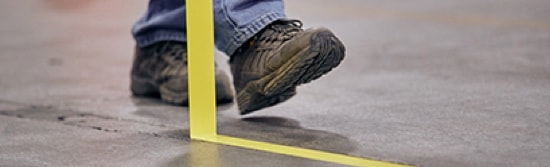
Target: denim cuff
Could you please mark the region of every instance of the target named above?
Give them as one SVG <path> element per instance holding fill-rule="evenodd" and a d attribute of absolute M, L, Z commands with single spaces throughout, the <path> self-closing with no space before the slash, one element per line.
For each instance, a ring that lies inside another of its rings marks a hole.
<path fill-rule="evenodd" d="M 275 21 L 286 18 L 286 15 L 282 13 L 268 13 L 258 18 L 246 26 L 235 29 L 232 34 L 234 34 L 230 41 L 217 41 L 220 42 L 226 42 L 223 44 L 217 45 L 219 50 L 225 53 L 230 56 L 247 41 L 251 38 L 270 24 Z"/>
<path fill-rule="evenodd" d="M 230 56 L 243 44 L 251 38 L 260 31 L 273 22 L 282 19 L 286 18 L 286 15 L 282 13 L 268 13 L 256 19 L 256 20 L 250 23 L 245 26 L 228 31 L 226 29 L 227 36 L 222 36 L 216 37 L 215 41 L 217 49 L 221 51 Z M 187 42 L 187 37 L 186 32 L 178 31 L 162 30 L 158 30 L 142 35 L 134 36 L 136 43 L 137 47 L 141 48 L 146 47 L 155 43 L 163 41 L 170 41 Z M 224 28 L 222 27 L 213 27 L 216 28 Z"/>
<path fill-rule="evenodd" d="M 137 36 L 135 36 L 135 39 L 137 47 L 141 48 L 146 47 L 155 43 L 163 41 L 173 41 L 186 42 L 187 38 L 186 33 L 178 31 L 173 31 L 159 30 L 148 34 Z"/>

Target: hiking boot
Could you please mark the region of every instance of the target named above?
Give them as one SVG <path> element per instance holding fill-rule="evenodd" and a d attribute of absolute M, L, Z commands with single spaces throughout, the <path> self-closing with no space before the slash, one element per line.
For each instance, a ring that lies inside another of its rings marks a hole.
<path fill-rule="evenodd" d="M 144 48 L 136 48 L 134 61 L 131 73 L 131 90 L 134 96 L 139 96 L 160 97 L 163 101 L 178 105 L 188 105 L 188 81 L 187 58 L 187 51 L 185 43 L 169 41 L 160 42 Z M 232 102 L 233 98 L 233 93 L 228 76 L 223 71 L 216 69 L 216 99 L 218 104 Z"/>
<path fill-rule="evenodd" d="M 341 41 L 329 30 L 324 28 L 320 28 L 303 30 L 301 21 L 296 20 L 280 20 L 271 24 L 257 34 L 240 48 L 231 56 L 230 63 L 234 84 L 237 94 L 237 101 L 241 116 L 257 110 L 277 104 L 287 100 L 295 95 L 297 86 L 314 80 L 327 73 L 340 64 L 344 57 L 345 53 L 345 48 Z"/>

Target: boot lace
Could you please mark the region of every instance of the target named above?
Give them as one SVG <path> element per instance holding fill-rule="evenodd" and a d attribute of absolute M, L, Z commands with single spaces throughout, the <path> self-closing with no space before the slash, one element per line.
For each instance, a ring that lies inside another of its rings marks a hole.
<path fill-rule="evenodd" d="M 297 33 L 302 31 L 302 22 L 298 20 L 278 20 L 265 28 L 265 29 L 261 31 L 249 41 L 247 46 L 241 47 L 239 51 L 241 52 L 251 47 L 256 46 L 255 51 L 259 53 L 269 51 L 276 49 L 283 43 L 289 40 L 294 37 Z"/>

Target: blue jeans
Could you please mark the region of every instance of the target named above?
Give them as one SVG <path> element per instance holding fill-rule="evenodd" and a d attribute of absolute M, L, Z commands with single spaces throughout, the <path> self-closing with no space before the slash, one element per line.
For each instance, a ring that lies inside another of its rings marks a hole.
<path fill-rule="evenodd" d="M 214 7 L 215 45 L 217 49 L 229 55 L 231 55 L 244 43 L 265 27 L 274 21 L 285 18 L 283 0 L 213 0 Z M 184 0 L 150 0 L 147 12 L 133 27 L 132 32 L 138 47 L 144 47 L 162 41 L 175 41 L 186 42 L 186 10 Z"/>

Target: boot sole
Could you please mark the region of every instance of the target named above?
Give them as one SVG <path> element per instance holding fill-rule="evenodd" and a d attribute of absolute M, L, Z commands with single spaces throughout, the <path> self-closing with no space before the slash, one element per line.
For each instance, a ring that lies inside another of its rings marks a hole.
<path fill-rule="evenodd" d="M 189 102 L 188 95 L 188 91 L 178 91 L 170 89 L 167 85 L 162 85 L 158 88 L 149 82 L 145 79 L 132 78 L 131 87 L 132 94 L 135 96 L 148 97 L 160 97 L 165 102 L 177 105 L 188 106 Z M 229 83 L 222 82 L 217 81 L 215 86 L 216 90 L 216 104 L 225 104 L 233 102 L 233 90 L 228 87 Z M 228 80 L 226 76 L 216 76 L 219 77 L 225 77 L 224 79 Z"/>
<path fill-rule="evenodd" d="M 345 49 L 343 44 L 337 39 L 333 33 L 326 29 L 322 29 L 312 35 L 310 42 L 310 47 L 305 48 L 290 59 L 278 69 L 272 73 L 256 81 L 253 81 L 247 84 L 241 93 L 238 94 L 237 99 L 239 106 L 241 115 L 245 115 L 262 108 L 271 106 L 287 100 L 295 95 L 295 87 L 312 81 L 319 78 L 330 71 L 341 63 L 345 55 Z"/>
<path fill-rule="evenodd" d="M 166 102 L 178 105 L 187 106 L 189 105 L 189 100 L 188 91 L 176 91 L 172 90 L 165 86 L 161 86 L 159 89 L 160 91 L 160 95 L 162 100 Z M 216 102 L 217 105 L 225 104 L 230 103 L 233 101 L 233 92 L 234 91 L 229 88 L 227 83 L 216 82 L 215 88 Z"/>

